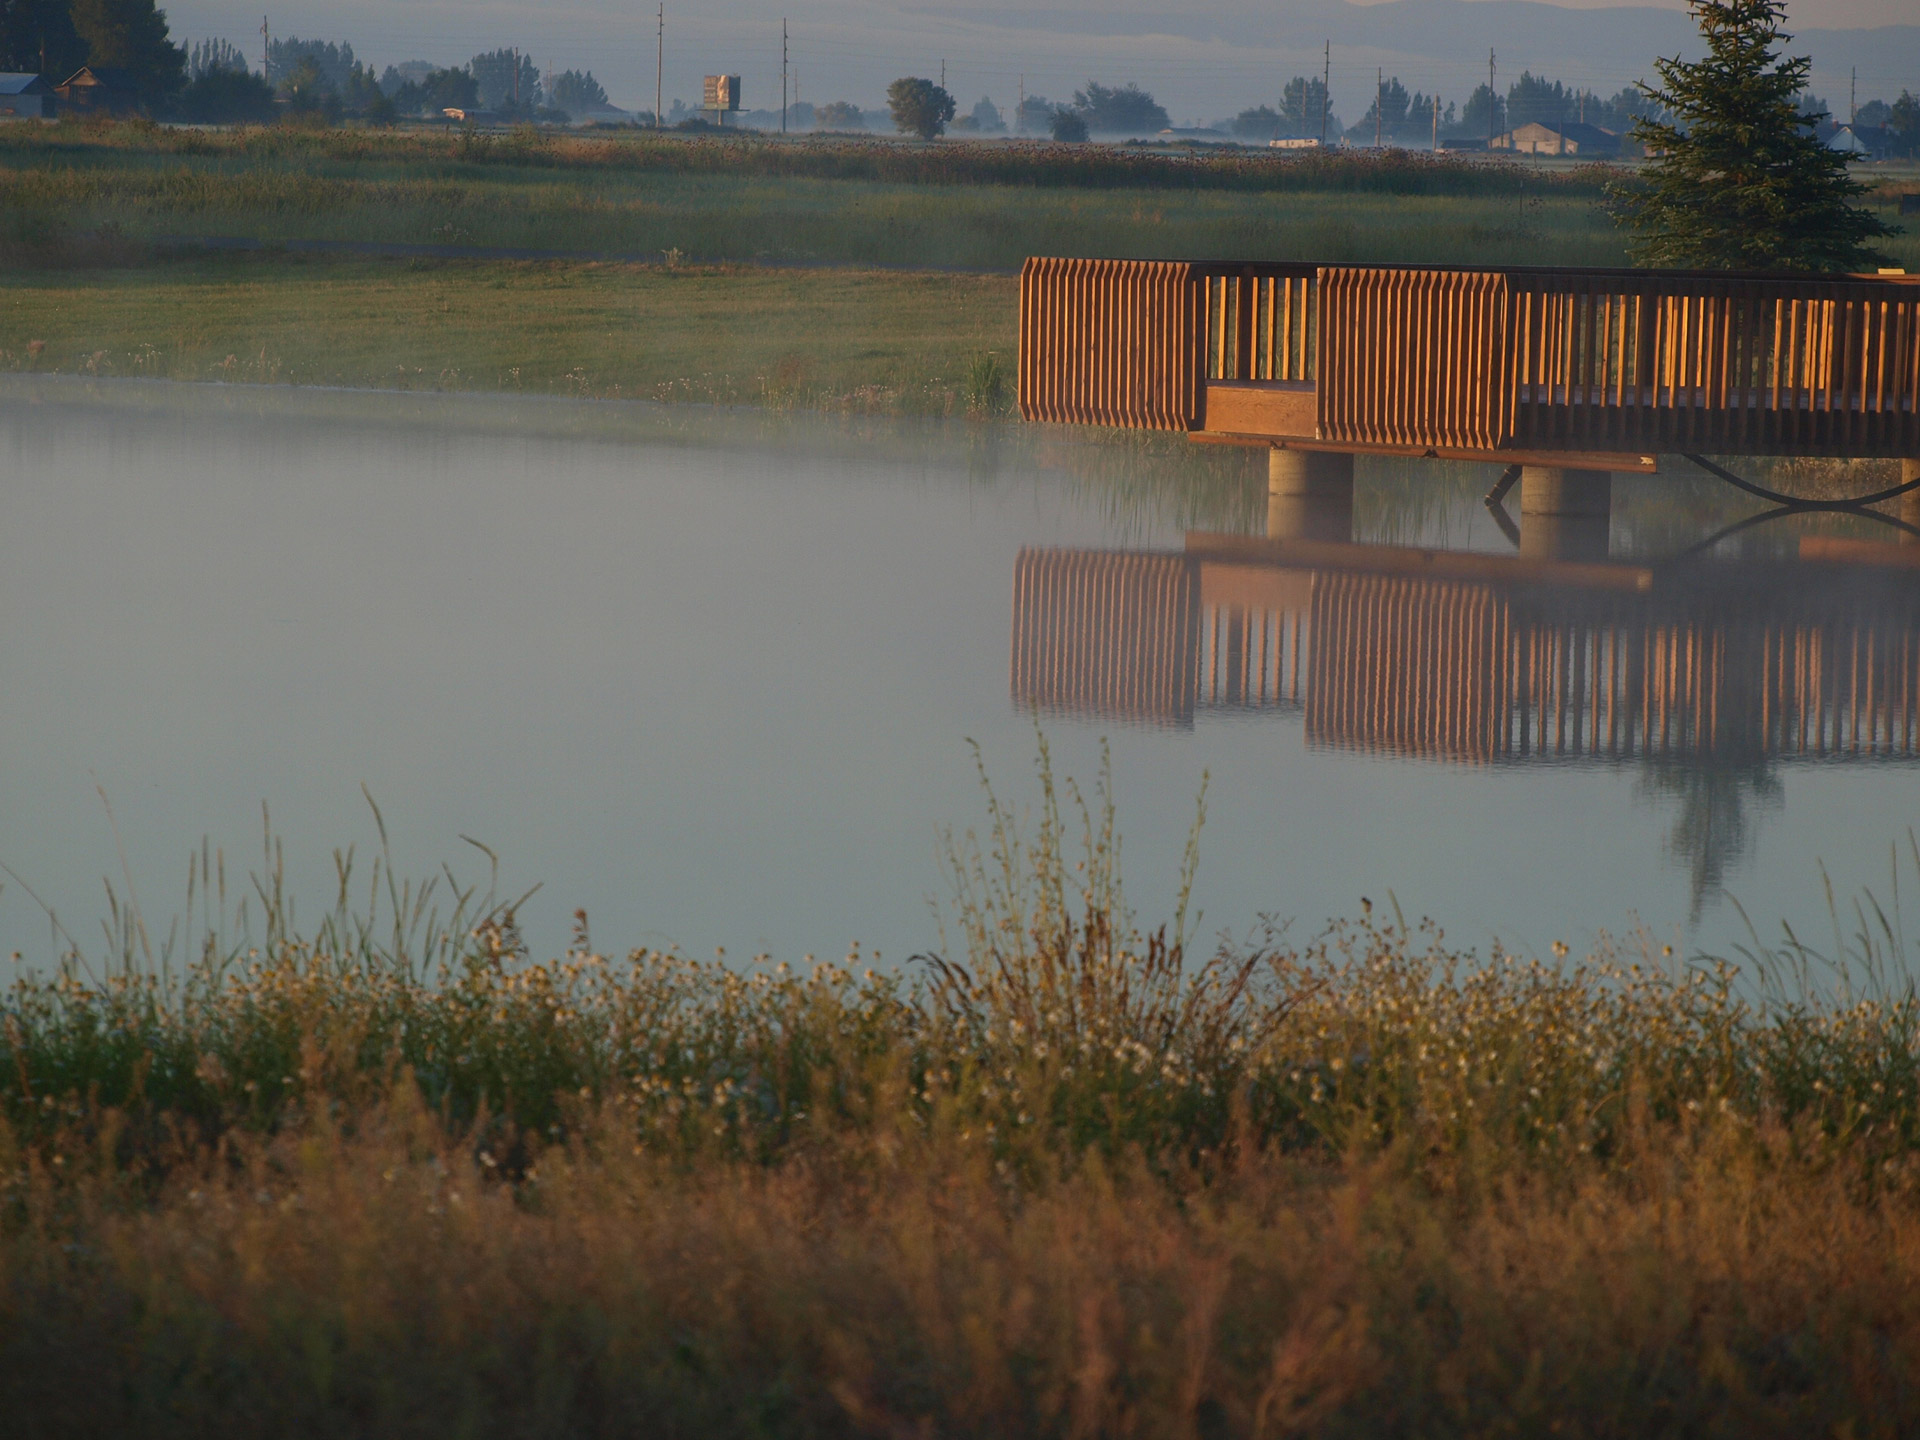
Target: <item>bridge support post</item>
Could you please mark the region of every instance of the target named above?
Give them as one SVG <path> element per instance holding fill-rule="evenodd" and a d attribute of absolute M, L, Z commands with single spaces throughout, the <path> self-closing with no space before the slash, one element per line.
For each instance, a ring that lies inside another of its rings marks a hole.
<path fill-rule="evenodd" d="M 1903 523 L 1920 528 L 1920 490 L 1913 490 L 1899 497 L 1898 517 Z M 1900 481 L 1903 485 L 1920 482 L 1920 459 L 1906 459 L 1901 462 Z M 1904 543 L 1920 543 L 1920 536 L 1902 535 Z"/>
<path fill-rule="evenodd" d="M 1521 477 L 1521 554 L 1533 558 L 1588 560 L 1607 558 L 1609 538 L 1612 478 L 1610 472 L 1525 465 Z"/>
<path fill-rule="evenodd" d="M 1267 535 L 1271 539 L 1351 540 L 1352 528 L 1354 457 L 1350 454 L 1270 448 Z"/>

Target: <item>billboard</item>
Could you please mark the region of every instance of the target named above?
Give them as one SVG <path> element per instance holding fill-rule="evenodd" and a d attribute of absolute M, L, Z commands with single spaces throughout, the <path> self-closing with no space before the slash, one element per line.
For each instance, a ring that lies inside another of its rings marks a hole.
<path fill-rule="evenodd" d="M 709 75 L 704 77 L 703 96 L 703 109 L 716 111 L 738 111 L 741 107 L 741 77 L 737 75 Z"/>

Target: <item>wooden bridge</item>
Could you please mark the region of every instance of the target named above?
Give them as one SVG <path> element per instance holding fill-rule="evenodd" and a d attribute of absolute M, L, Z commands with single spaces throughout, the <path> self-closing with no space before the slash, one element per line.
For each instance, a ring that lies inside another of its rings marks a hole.
<path fill-rule="evenodd" d="M 1015 701 L 1040 709 L 1159 725 L 1190 726 L 1198 713 L 1302 713 L 1309 744 L 1460 762 L 1679 760 L 1739 765 L 1779 759 L 1920 758 L 1920 550 L 1807 540 L 1802 560 L 1726 568 L 1584 563 L 1309 541 L 1190 534 L 1183 552 L 1023 550 L 1014 573 L 1010 676 Z"/>
<path fill-rule="evenodd" d="M 1599 473 L 1652 470 L 1660 452 L 1901 458 L 1910 462 L 1905 479 L 1920 483 L 1920 278 L 1897 275 L 1824 278 L 1729 273 L 1577 269 L 1399 267 L 1030 259 L 1021 273 L 1018 397 L 1027 420 L 1184 432 L 1196 439 L 1326 454 L 1380 453 L 1489 461 Z M 1300 469 L 1288 483 L 1310 490 L 1312 473 Z"/>

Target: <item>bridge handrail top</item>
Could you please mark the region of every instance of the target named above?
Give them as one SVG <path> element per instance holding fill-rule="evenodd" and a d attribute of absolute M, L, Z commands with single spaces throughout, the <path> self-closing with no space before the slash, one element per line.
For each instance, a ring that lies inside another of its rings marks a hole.
<path fill-rule="evenodd" d="M 1197 276 L 1212 278 L 1255 274 L 1310 278 L 1323 271 L 1494 275 L 1524 279 L 1567 278 L 1613 280 L 1658 286 L 1663 281 L 1710 282 L 1807 287 L 1840 284 L 1868 284 L 1895 287 L 1920 285 L 1920 274 L 1892 274 L 1857 272 L 1816 273 L 1787 271 L 1565 266 L 1475 266 L 1435 263 L 1244 260 L 1182 260 L 1165 257 L 1080 256 L 1031 256 L 1026 263 L 1184 264 Z"/>

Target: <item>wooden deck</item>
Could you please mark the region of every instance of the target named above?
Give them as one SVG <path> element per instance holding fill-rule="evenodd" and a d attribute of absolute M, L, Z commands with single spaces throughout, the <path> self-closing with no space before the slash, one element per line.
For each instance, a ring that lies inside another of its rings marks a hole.
<path fill-rule="evenodd" d="M 1200 440 L 1646 470 L 1658 452 L 1920 458 L 1920 277 L 1791 278 L 1706 272 L 1340 266 L 1030 259 L 1022 270 L 1018 395 L 1027 420 L 1186 432 Z"/>

